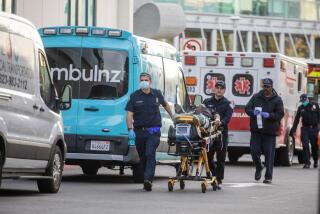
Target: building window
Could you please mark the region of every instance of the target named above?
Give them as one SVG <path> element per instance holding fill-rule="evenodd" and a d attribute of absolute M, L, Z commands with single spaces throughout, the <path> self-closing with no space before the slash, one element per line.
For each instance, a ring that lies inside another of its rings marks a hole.
<path fill-rule="evenodd" d="M 0 4 L 1 10 L 1 11 L 9 13 L 16 13 L 16 0 L 0 0 L 1 6 Z"/>
<path fill-rule="evenodd" d="M 253 15 L 263 16 L 267 16 L 268 14 L 268 1 L 266 0 L 253 0 Z"/>
<path fill-rule="evenodd" d="M 291 18 L 300 19 L 300 1 L 298 0 L 287 0 L 285 3 L 285 17 L 287 18 Z"/>
<path fill-rule="evenodd" d="M 317 20 L 317 9 L 315 0 L 302 0 L 301 3 L 301 19 L 306 20 Z"/>
<path fill-rule="evenodd" d="M 96 24 L 96 0 L 68 0 L 67 4 L 66 9 L 68 12 L 68 25 L 75 26 L 73 25 L 80 26 L 95 26 Z"/>
<path fill-rule="evenodd" d="M 319 59 L 320 57 L 320 37 L 319 37 L 315 39 L 315 49 L 314 47 L 315 55 L 314 53 L 315 57 L 315 58 Z"/>
<path fill-rule="evenodd" d="M 278 50 L 276 44 L 276 43 L 272 34 L 260 33 L 259 32 L 260 43 L 261 41 L 262 51 L 264 52 L 268 52 L 273 53 L 278 52 Z M 252 43 L 253 41 L 252 47 L 252 51 L 255 52 L 260 52 L 260 49 L 258 40 L 256 35 L 254 32 Z M 276 38 L 279 45 L 279 34 L 276 34 Z"/>
<path fill-rule="evenodd" d="M 290 39 L 290 38 L 287 34 L 285 37 L 285 55 L 289 56 L 297 57 L 308 58 L 310 54 L 309 52 L 309 48 L 306 41 L 305 37 L 303 35 L 299 35 L 295 34 L 296 35 L 292 35 L 292 39 L 294 44 L 294 46 L 293 48 Z M 297 56 L 296 56 L 295 51 L 296 49 Z"/>
<path fill-rule="evenodd" d="M 225 32 L 224 30 L 223 35 L 224 41 L 225 43 L 226 51 L 233 51 L 233 32 Z M 217 51 L 224 51 L 223 44 L 223 39 L 222 41 L 220 33 L 218 30 L 217 35 Z"/>

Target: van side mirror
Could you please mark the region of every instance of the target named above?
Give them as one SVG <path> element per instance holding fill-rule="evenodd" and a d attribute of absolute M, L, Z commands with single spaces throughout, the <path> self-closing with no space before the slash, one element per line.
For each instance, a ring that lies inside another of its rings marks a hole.
<path fill-rule="evenodd" d="M 65 85 L 63 88 L 63 89 L 59 98 L 58 105 L 59 109 L 62 110 L 67 110 L 71 108 L 72 91 L 72 89 L 70 85 Z"/>
<path fill-rule="evenodd" d="M 197 106 L 201 105 L 203 100 L 201 95 L 198 94 L 196 95 L 195 96 L 193 105 L 196 106 Z"/>

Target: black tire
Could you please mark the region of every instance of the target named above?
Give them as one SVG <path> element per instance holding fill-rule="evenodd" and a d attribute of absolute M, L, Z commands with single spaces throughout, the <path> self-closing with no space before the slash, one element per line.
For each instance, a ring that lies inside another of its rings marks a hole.
<path fill-rule="evenodd" d="M 286 140 L 286 147 L 280 149 L 280 162 L 282 166 L 291 166 L 293 161 L 294 151 L 294 139 L 288 134 L 287 133 Z"/>
<path fill-rule="evenodd" d="M 168 181 L 168 191 L 171 192 L 173 191 L 173 183 L 170 181 Z"/>
<path fill-rule="evenodd" d="M 53 156 L 50 160 L 49 166 L 46 171 L 45 176 L 51 176 L 54 178 L 50 179 L 41 179 L 37 180 L 37 182 L 38 188 L 41 193 L 57 193 L 59 190 L 61 182 L 64 163 L 64 161 L 62 157 L 61 151 L 59 147 L 56 147 Z"/>
<path fill-rule="evenodd" d="M 144 181 L 144 173 L 141 165 L 139 164 L 135 164 L 137 165 L 133 165 L 132 168 L 132 177 L 134 182 L 137 183 L 143 183 Z"/>
<path fill-rule="evenodd" d="M 183 190 L 185 189 L 185 183 L 182 179 L 180 182 L 180 189 Z"/>
<path fill-rule="evenodd" d="M 1 188 L 2 179 L 2 175 L 3 161 L 4 163 L 3 158 L 4 160 L 2 152 L 0 150 L 0 186 Z"/>
<path fill-rule="evenodd" d="M 228 156 L 229 162 L 233 164 L 237 163 L 242 154 L 241 154 L 238 152 L 231 150 L 228 151 Z"/>
<path fill-rule="evenodd" d="M 99 165 L 95 164 L 82 164 L 81 166 L 80 164 L 83 174 L 86 175 L 92 176 L 97 175 L 98 171 L 100 167 Z"/>

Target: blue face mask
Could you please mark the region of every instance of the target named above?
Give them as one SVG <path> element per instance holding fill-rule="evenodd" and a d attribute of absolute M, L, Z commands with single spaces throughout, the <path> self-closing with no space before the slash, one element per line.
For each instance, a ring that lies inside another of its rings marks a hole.
<path fill-rule="evenodd" d="M 308 105 L 308 101 L 305 101 L 301 104 L 305 107 Z"/>
<path fill-rule="evenodd" d="M 148 81 L 140 81 L 140 83 L 139 84 L 141 89 L 148 89 L 150 86 Z"/>

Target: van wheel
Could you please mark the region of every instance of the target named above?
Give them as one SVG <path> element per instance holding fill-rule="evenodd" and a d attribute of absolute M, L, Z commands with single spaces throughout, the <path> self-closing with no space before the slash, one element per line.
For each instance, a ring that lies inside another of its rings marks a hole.
<path fill-rule="evenodd" d="M 144 181 L 144 174 L 141 164 L 136 164 L 132 166 L 132 177 L 134 182 L 137 183 L 143 183 Z"/>
<path fill-rule="evenodd" d="M 293 161 L 294 151 L 294 141 L 292 137 L 287 134 L 286 141 L 286 147 L 280 149 L 280 161 L 282 166 L 291 166 Z"/>
<path fill-rule="evenodd" d="M 228 158 L 230 162 L 230 163 L 234 164 L 238 162 L 238 161 L 241 156 L 242 155 L 237 152 L 232 150 L 231 150 L 229 151 L 228 152 Z"/>
<path fill-rule="evenodd" d="M 0 150 L 0 188 L 1 186 L 2 179 L 2 175 L 3 161 L 4 163 L 3 158 L 4 160 L 2 152 Z"/>
<path fill-rule="evenodd" d="M 49 166 L 45 174 L 47 176 L 52 176 L 52 179 L 47 179 L 43 180 L 41 179 L 37 180 L 37 182 L 38 188 L 41 193 L 57 193 L 60 187 L 62 177 L 63 165 L 63 161 L 60 148 L 56 146 L 53 157 L 50 160 Z"/>
<path fill-rule="evenodd" d="M 98 169 L 99 171 L 100 166 L 93 164 L 84 164 L 80 166 L 82 167 L 81 168 L 82 170 L 84 175 L 88 175 L 92 176 L 97 175 Z"/>

